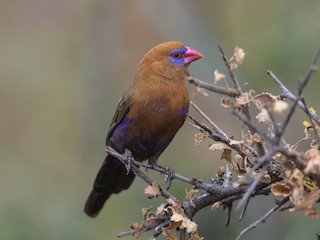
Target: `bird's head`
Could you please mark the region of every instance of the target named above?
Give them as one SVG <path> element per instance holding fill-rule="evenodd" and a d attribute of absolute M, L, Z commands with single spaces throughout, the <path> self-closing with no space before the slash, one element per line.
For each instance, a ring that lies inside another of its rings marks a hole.
<path fill-rule="evenodd" d="M 173 41 L 169 42 L 162 43 L 156 46 L 146 53 L 140 62 L 138 70 L 138 73 L 141 77 L 141 73 L 146 76 L 152 74 L 162 76 L 170 80 L 176 80 L 183 79 L 186 72 L 187 68 L 192 62 L 197 60 L 203 57 L 203 55 L 194 49 L 190 47 L 184 45 L 182 42 Z"/>

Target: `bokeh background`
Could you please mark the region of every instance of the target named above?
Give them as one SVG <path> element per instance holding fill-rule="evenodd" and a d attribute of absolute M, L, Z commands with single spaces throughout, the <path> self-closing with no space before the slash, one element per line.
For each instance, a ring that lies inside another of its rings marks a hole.
<path fill-rule="evenodd" d="M 246 52 L 246 59 L 237 74 L 245 89 L 254 88 L 257 92 L 270 91 L 276 94 L 280 91 L 266 75 L 266 70 L 271 68 L 292 91 L 296 92 L 297 82 L 304 74 L 320 42 L 319 18 L 320 14 L 320 2 L 315 0 L 301 1 L 254 1 L 197 1 L 187 0 L 167 1 L 145 0 L 120 1 L 104 0 L 28 0 L 0 0 L 0 181 L 0 239 L 115 239 L 118 232 L 128 229 L 130 224 L 141 219 L 141 208 L 159 204 L 161 200 L 149 200 L 142 194 L 146 184 L 138 179 L 129 190 L 111 198 L 97 219 L 89 219 L 83 212 L 83 205 L 91 188 L 94 177 L 105 156 L 105 136 L 118 100 L 133 78 L 137 64 L 145 52 L 158 43 L 170 40 L 180 40 L 204 54 L 205 58 L 189 67 L 192 75 L 212 83 L 214 69 L 226 72 L 216 45 L 221 45 L 230 57 L 235 46 L 241 46 Z M 217 154 L 208 151 L 209 140 L 198 147 L 194 145 L 194 130 L 186 124 L 160 159 L 162 165 L 171 166 L 184 175 L 207 180 L 214 176 L 216 167 L 223 164 Z M 251 201 L 245 218 L 242 222 L 238 221 L 239 212 L 233 212 L 231 226 L 227 229 L 223 224 L 227 211 L 203 209 L 195 218 L 199 225 L 199 234 L 207 239 L 234 239 L 240 231 L 271 208 L 274 203 L 274 198 L 258 197 Z M 268 221 L 246 235 L 243 239 L 314 239 L 320 228 L 319 220 L 305 218 L 302 213 L 285 213 L 271 215 Z M 239 124 L 229 114 L 227 110 L 219 106 L 221 96 L 210 92 L 208 97 L 199 95 L 196 101 L 229 135 L 239 136 Z M 302 121 L 304 117 L 298 110 L 286 134 L 289 141 L 294 142 L 303 136 Z M 316 74 L 304 93 L 308 103 L 317 109 L 319 101 L 319 74 Z M 171 189 L 177 195 L 183 197 L 187 185 L 175 180 Z M 163 184 L 163 176 L 151 173 L 154 179 Z M 140 238 L 148 239 L 150 232 Z M 189 86 L 191 92 L 195 91 L 194 86 Z M 199 117 L 195 112 L 191 111 L 192 115 Z"/>

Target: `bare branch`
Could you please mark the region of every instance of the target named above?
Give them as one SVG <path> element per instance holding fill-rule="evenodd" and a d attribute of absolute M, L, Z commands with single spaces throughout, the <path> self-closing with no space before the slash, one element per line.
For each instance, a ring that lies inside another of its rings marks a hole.
<path fill-rule="evenodd" d="M 240 94 L 239 90 L 232 88 L 228 88 L 222 87 L 212 84 L 207 83 L 199 79 L 192 76 L 187 72 L 187 76 L 186 78 L 190 84 L 191 83 L 194 84 L 194 85 L 205 89 L 216 93 L 226 95 L 231 97 L 235 97 L 240 95 Z"/>
<path fill-rule="evenodd" d="M 281 96 L 282 98 L 286 98 L 294 102 L 297 100 L 297 97 L 293 94 L 287 88 L 276 76 L 271 70 L 268 70 L 267 73 L 276 84 L 278 85 L 282 92 L 281 91 Z M 320 117 L 317 115 L 311 112 L 310 112 L 309 108 L 300 101 L 298 101 L 297 106 L 310 116 L 319 126 L 320 124 Z"/>
<path fill-rule="evenodd" d="M 227 57 L 224 52 L 221 46 L 218 45 L 218 48 L 221 54 L 222 58 L 225 63 L 225 64 L 227 67 L 229 74 L 230 77 L 233 83 L 235 89 L 237 89 L 242 94 L 241 88 L 239 84 L 238 80 L 236 76 L 231 68 L 231 67 L 227 58 Z"/>
<path fill-rule="evenodd" d="M 289 197 L 287 197 L 285 198 L 271 209 L 264 215 L 253 223 L 243 230 L 240 233 L 236 239 L 237 240 L 238 240 L 245 234 L 250 230 L 254 228 L 259 224 L 265 222 L 268 217 L 273 213 L 276 211 L 289 200 Z"/>

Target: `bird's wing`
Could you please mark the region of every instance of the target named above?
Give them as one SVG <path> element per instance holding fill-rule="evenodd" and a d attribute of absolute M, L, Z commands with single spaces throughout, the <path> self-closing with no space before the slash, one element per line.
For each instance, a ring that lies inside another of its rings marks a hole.
<path fill-rule="evenodd" d="M 134 92 L 134 88 L 132 85 L 123 95 L 123 96 L 120 100 L 114 115 L 109 128 L 106 139 L 108 140 L 114 130 L 125 116 L 126 116 L 130 109 L 132 105 L 132 97 Z"/>

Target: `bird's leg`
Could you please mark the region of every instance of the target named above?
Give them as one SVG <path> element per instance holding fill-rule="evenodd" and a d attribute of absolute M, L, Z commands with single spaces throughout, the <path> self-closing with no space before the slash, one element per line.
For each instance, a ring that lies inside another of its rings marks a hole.
<path fill-rule="evenodd" d="M 158 166 L 159 167 L 161 166 L 157 165 L 157 161 L 159 157 L 160 156 L 155 155 L 157 156 L 152 156 L 152 157 L 148 159 L 148 166 L 149 164 L 148 168 L 154 166 Z"/>
<path fill-rule="evenodd" d="M 132 167 L 133 161 L 134 163 L 134 158 L 132 153 L 129 149 L 125 149 L 125 151 L 123 155 L 126 157 L 127 161 L 127 163 L 125 165 L 127 173 L 127 176 L 130 172 Z"/>
<path fill-rule="evenodd" d="M 161 170 L 161 172 L 165 174 L 166 175 L 165 180 L 166 183 L 168 184 L 167 189 L 167 190 L 171 187 L 172 183 L 172 179 L 173 180 L 175 176 L 175 172 L 172 168 L 168 167 L 163 167 L 157 164 L 157 160 L 159 156 L 154 156 L 148 159 L 148 166 L 146 168 L 147 171 L 150 167 L 152 170 L 152 168 L 156 169 L 157 168 Z"/>
<path fill-rule="evenodd" d="M 165 169 L 165 173 L 166 177 L 165 180 L 168 185 L 167 187 L 167 191 L 171 186 L 172 184 L 172 180 L 173 180 L 175 176 L 175 172 L 174 169 L 170 168 L 171 167 L 166 167 Z"/>

